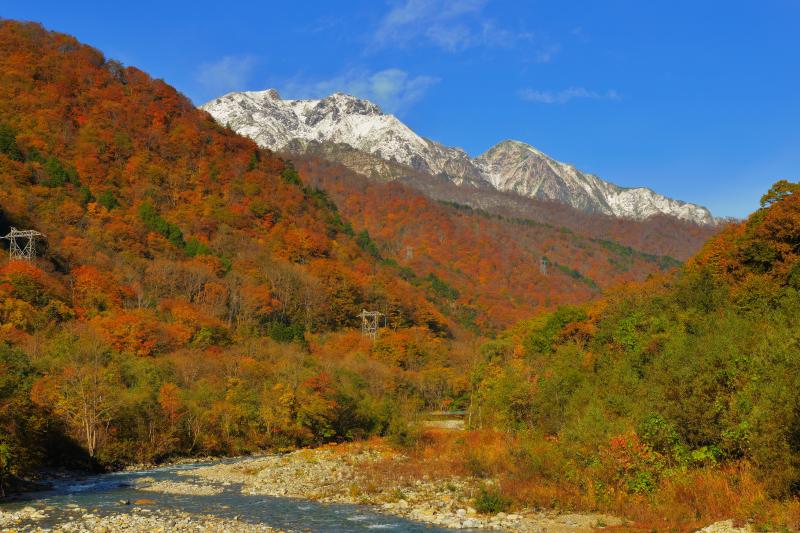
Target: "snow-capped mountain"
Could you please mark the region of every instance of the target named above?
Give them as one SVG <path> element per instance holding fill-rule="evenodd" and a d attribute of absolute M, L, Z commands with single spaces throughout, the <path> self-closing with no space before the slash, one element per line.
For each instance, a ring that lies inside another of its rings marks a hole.
<path fill-rule="evenodd" d="M 647 188 L 624 188 L 605 181 L 592 174 L 581 172 L 571 165 L 559 162 L 527 144 L 516 141 L 503 141 L 475 159 L 475 164 L 496 189 L 533 198 L 559 201 L 588 212 L 597 212 L 627 218 L 642 219 L 662 213 L 703 224 L 713 223 L 714 219 L 706 208 L 662 196 Z"/>
<path fill-rule="evenodd" d="M 445 177 L 458 185 L 480 188 L 491 188 L 527 197 L 561 202 L 581 210 L 634 219 L 642 219 L 661 213 L 702 224 L 714 223 L 714 218 L 706 208 L 662 196 L 647 188 L 623 188 L 553 159 L 527 144 L 516 141 L 503 141 L 475 159 L 461 149 L 446 146 L 418 135 L 394 116 L 383 113 L 374 103 L 339 92 L 319 100 L 283 100 L 275 89 L 264 91 L 230 93 L 200 106 L 219 122 L 252 139 L 260 145 L 278 151 L 315 151 L 373 177 L 394 180 L 406 168 L 413 172 Z M 364 153 L 362 158 L 348 148 Z"/>
<path fill-rule="evenodd" d="M 469 156 L 463 150 L 447 147 L 419 136 L 394 116 L 385 114 L 374 103 L 341 93 L 336 93 L 320 100 L 283 100 L 275 89 L 265 91 L 232 93 L 204 104 L 201 108 L 211 113 L 217 121 L 254 140 L 261 146 L 281 151 L 294 140 L 328 142 L 347 145 L 370 154 L 432 174 L 448 174 L 458 182 L 481 180 Z"/>

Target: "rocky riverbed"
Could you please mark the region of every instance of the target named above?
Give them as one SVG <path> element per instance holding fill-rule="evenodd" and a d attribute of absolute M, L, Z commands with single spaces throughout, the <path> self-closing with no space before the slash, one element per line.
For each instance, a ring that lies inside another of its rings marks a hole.
<path fill-rule="evenodd" d="M 751 525 L 747 524 L 740 525 L 736 525 L 733 520 L 727 520 L 712 524 L 698 531 L 698 533 L 751 533 L 754 531 Z"/>
<path fill-rule="evenodd" d="M 284 531 L 322 533 L 365 533 L 378 529 L 390 529 L 407 533 L 447 533 L 444 529 L 381 513 L 368 506 L 316 502 L 306 499 L 247 494 L 238 483 L 223 480 L 217 481 L 191 476 L 192 472 L 207 464 L 174 464 L 140 470 L 57 479 L 50 490 L 23 496 L 26 500 L 0 503 L 0 532 L 147 531 L 254 531 Z M 249 463 L 249 459 L 223 459 L 212 465 Z"/>
<path fill-rule="evenodd" d="M 138 490 L 171 494 L 187 495 L 210 496 L 221 494 L 223 491 L 223 486 L 215 486 L 184 482 L 164 481 L 157 481 L 149 477 L 138 479 L 135 486 Z"/>
<path fill-rule="evenodd" d="M 195 469 L 185 474 L 199 477 L 213 483 L 238 483 L 245 494 L 305 498 L 325 502 L 365 504 L 373 506 L 384 513 L 452 529 L 481 529 L 523 532 L 579 532 L 623 524 L 622 520 L 611 516 L 595 514 L 565 514 L 527 510 L 480 514 L 475 507 L 475 499 L 481 488 L 491 485 L 491 481 L 452 476 L 440 479 L 408 479 L 397 476 L 393 463 L 398 463 L 408 460 L 404 456 L 387 448 L 358 445 L 347 445 L 309 450 L 301 450 L 284 455 L 264 457 L 231 464 L 221 464 Z"/>
<path fill-rule="evenodd" d="M 78 506 L 58 510 L 73 515 L 62 520 L 53 528 L 39 527 L 31 524 L 48 517 L 55 509 L 29 506 L 15 512 L 0 512 L 0 532 L 9 533 L 20 531 L 50 531 L 54 533 L 87 533 L 122 532 L 139 533 L 162 532 L 184 532 L 276 533 L 280 531 L 267 526 L 242 521 L 237 519 L 225 519 L 208 515 L 198 515 L 172 510 L 163 510 L 134 506 L 130 510 L 111 515 L 101 516 Z"/>
<path fill-rule="evenodd" d="M 529 509 L 488 509 L 480 494 L 495 488 L 491 479 L 451 475 L 449 469 L 428 468 L 379 443 L 372 442 L 299 450 L 288 454 L 224 460 L 205 464 L 170 465 L 151 469 L 64 480 L 51 491 L 27 503 L 0 504 L 0 532 L 176 531 L 263 532 L 284 531 L 330 533 L 353 533 L 384 529 L 413 533 L 459 530 L 491 530 L 521 532 L 584 532 L 609 528 L 623 532 L 636 526 L 613 516 L 585 513 L 561 513 Z M 753 530 L 747 525 L 724 520 L 701 530 L 710 533 L 747 533 Z"/>

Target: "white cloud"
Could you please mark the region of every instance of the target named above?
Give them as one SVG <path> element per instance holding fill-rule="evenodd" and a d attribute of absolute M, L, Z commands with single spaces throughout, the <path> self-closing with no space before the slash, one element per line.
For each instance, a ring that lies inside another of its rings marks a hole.
<path fill-rule="evenodd" d="M 497 27 L 494 21 L 486 19 L 482 11 L 488 0 L 404 0 L 396 3 L 383 18 L 373 36 L 374 43 L 379 46 L 397 46 L 401 47 L 425 42 L 439 47 L 450 52 L 455 52 L 476 46 L 510 47 L 520 40 L 529 40 L 534 36 L 528 32 L 515 32 Z"/>
<path fill-rule="evenodd" d="M 582 87 L 572 87 L 559 91 L 545 91 L 530 89 L 524 89 L 519 92 L 520 98 L 527 101 L 549 104 L 564 104 L 572 100 L 579 99 L 602 100 L 619 100 L 620 96 L 618 92 L 614 90 L 609 90 L 602 92 L 592 91 Z"/>
<path fill-rule="evenodd" d="M 431 42 L 440 47 L 451 52 L 459 51 L 470 46 L 473 38 L 470 28 L 462 24 L 455 25 L 436 25 L 432 26 L 426 30 L 425 35 Z"/>
<path fill-rule="evenodd" d="M 196 79 L 205 89 L 216 94 L 220 94 L 236 90 L 243 90 L 248 82 L 257 61 L 254 56 L 246 55 L 242 56 L 226 56 L 216 61 L 202 64 L 197 68 Z"/>
<path fill-rule="evenodd" d="M 352 69 L 330 79 L 313 81 L 303 80 L 291 80 L 281 86 L 280 92 L 290 98 L 320 98 L 335 92 L 343 92 L 375 102 L 387 113 L 402 114 L 422 98 L 428 89 L 440 80 L 431 76 L 411 76 L 405 70 L 391 68 L 375 72 L 371 72 L 363 69 Z"/>
<path fill-rule="evenodd" d="M 552 61 L 555 56 L 560 50 L 560 45 L 551 45 L 540 49 L 536 51 L 534 55 L 533 62 L 538 63 L 548 63 Z"/>

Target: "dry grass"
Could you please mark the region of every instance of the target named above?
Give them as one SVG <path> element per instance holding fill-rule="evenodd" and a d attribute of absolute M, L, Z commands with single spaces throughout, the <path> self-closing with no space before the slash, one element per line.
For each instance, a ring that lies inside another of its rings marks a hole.
<path fill-rule="evenodd" d="M 797 499 L 777 500 L 769 496 L 763 483 L 757 480 L 751 467 L 743 463 L 737 465 L 697 470 L 663 480 L 652 500 L 630 508 L 629 517 L 644 525 L 653 526 L 666 523 L 684 530 L 703 526 L 716 521 L 733 518 L 736 523 L 743 524 L 750 521 L 758 530 L 773 531 L 784 529 L 795 530 L 800 529 L 800 503 Z"/>
<path fill-rule="evenodd" d="M 692 531 L 721 520 L 731 519 L 740 524 L 751 523 L 758 531 L 800 530 L 800 503 L 797 499 L 779 500 L 770 497 L 764 485 L 755 476 L 753 469 L 746 464 L 701 469 L 678 473 L 662 479 L 656 491 L 649 495 L 636 495 L 595 486 L 589 473 L 577 472 L 578 482 L 575 475 L 558 477 L 555 481 L 524 469 L 525 465 L 514 456 L 515 441 L 504 433 L 489 431 L 456 432 L 432 429 L 425 432 L 415 448 L 403 451 L 409 460 L 377 462 L 367 475 L 373 487 L 400 486 L 418 479 L 446 479 L 455 476 L 481 477 L 498 482 L 503 493 L 512 500 L 516 508 L 555 509 L 563 511 L 607 513 L 629 519 L 629 525 L 610 529 L 617 531 Z M 377 440 L 364 445 L 386 447 L 381 441 Z M 559 446 L 558 443 L 548 443 L 543 446 Z"/>

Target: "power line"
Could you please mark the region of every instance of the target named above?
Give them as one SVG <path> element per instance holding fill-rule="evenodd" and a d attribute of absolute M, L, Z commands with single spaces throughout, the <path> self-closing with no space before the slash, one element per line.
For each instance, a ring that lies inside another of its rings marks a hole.
<path fill-rule="evenodd" d="M 10 241 L 9 252 L 9 258 L 32 261 L 36 254 L 36 243 L 37 239 L 45 239 L 46 237 L 40 232 L 33 230 L 19 230 L 12 226 L 9 233 L 1 238 Z"/>

